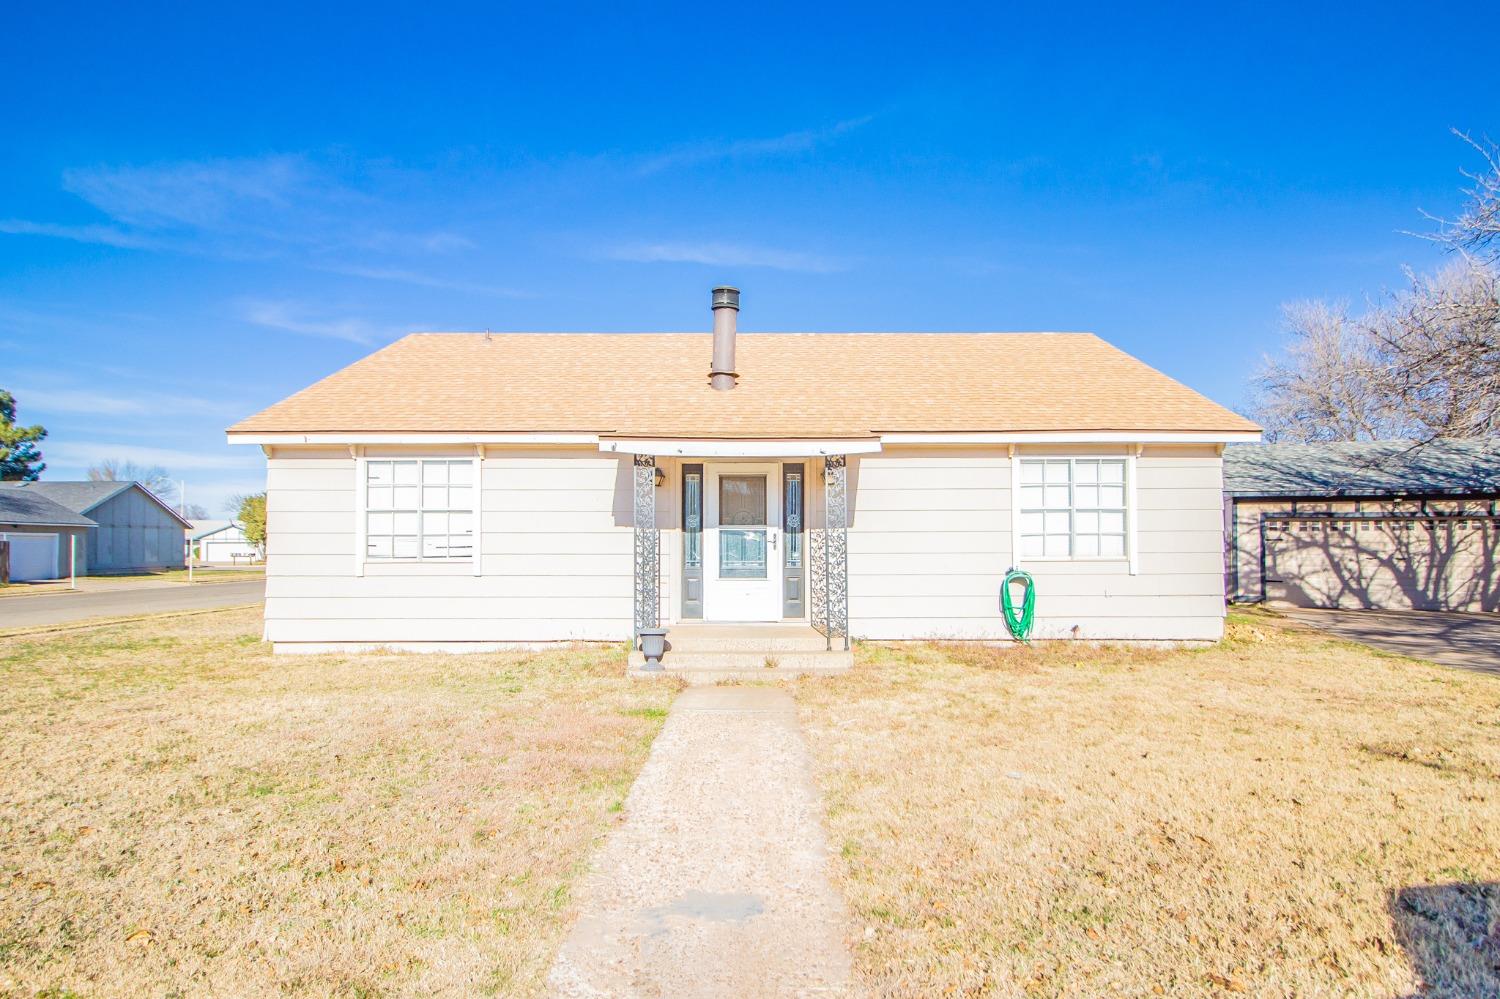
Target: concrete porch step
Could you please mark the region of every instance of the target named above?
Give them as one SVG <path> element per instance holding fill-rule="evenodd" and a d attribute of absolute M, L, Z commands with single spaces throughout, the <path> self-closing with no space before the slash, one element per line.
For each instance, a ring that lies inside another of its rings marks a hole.
<path fill-rule="evenodd" d="M 692 684 L 714 683 L 726 680 L 772 680 L 792 678 L 803 675 L 838 674 L 852 667 L 853 652 L 840 650 L 820 651 L 670 651 L 663 659 L 664 670 L 646 672 L 644 656 L 638 651 L 633 651 L 628 657 L 628 675 L 641 677 L 680 676 Z"/>
<path fill-rule="evenodd" d="M 672 653 L 731 652 L 777 653 L 788 652 L 819 652 L 828 650 L 826 638 L 806 624 L 796 623 L 707 624 L 697 623 L 682 623 L 668 627 L 669 658 Z"/>

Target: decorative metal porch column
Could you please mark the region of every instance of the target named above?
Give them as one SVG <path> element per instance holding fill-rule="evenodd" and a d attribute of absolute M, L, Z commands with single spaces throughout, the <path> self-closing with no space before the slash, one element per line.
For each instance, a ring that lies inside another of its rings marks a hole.
<path fill-rule="evenodd" d="M 636 454 L 633 464 L 634 607 L 634 642 L 638 643 L 640 630 L 659 627 L 660 581 L 659 534 L 656 518 L 656 468 L 654 456 Z"/>
<path fill-rule="evenodd" d="M 824 457 L 824 525 L 821 531 L 814 532 L 814 549 L 810 565 L 813 602 L 812 614 L 814 627 L 825 635 L 828 648 L 832 649 L 835 638 L 841 640 L 843 650 L 850 648 L 848 620 L 847 534 L 848 514 L 847 459 L 843 454 Z"/>

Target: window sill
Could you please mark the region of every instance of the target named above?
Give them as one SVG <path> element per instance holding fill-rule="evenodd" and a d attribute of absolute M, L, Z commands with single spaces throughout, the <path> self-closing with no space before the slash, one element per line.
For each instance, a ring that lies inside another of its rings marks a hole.
<path fill-rule="evenodd" d="M 1023 556 L 1016 560 L 1018 564 L 1039 563 L 1069 563 L 1073 562 L 1098 564 L 1103 563 L 1111 563 L 1130 564 L 1130 556 L 1037 556 L 1027 557 Z"/>
<path fill-rule="evenodd" d="M 446 560 L 400 560 L 394 559 L 366 560 L 363 565 L 365 576 L 448 575 L 473 575 L 475 564 L 473 558 Z"/>

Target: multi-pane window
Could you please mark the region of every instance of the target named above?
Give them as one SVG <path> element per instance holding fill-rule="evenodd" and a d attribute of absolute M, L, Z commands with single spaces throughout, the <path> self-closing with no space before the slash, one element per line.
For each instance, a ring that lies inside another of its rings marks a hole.
<path fill-rule="evenodd" d="M 1092 557 L 1123 558 L 1127 553 L 1126 502 L 1126 463 L 1124 459 L 1064 458 L 1021 460 L 1021 557 L 1044 558 Z"/>
<path fill-rule="evenodd" d="M 473 462 L 467 459 L 405 460 L 371 460 L 367 462 L 367 557 L 373 559 L 442 560 L 472 558 L 473 549 L 473 521 L 474 501 Z"/>

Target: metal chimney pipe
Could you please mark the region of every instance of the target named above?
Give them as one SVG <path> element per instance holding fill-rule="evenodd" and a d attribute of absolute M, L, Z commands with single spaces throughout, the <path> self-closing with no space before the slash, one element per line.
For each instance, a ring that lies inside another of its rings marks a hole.
<path fill-rule="evenodd" d="M 711 387 L 719 392 L 734 389 L 738 378 L 735 368 L 735 343 L 737 328 L 737 313 L 739 309 L 739 289 L 722 285 L 712 290 L 713 329 L 713 353 L 709 379 Z"/>

